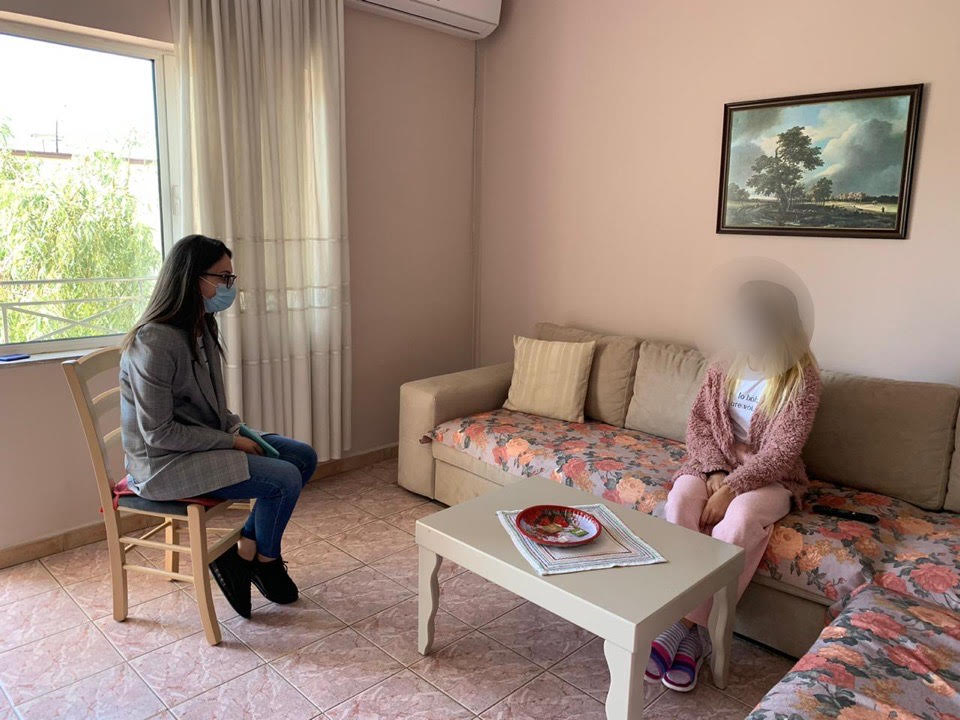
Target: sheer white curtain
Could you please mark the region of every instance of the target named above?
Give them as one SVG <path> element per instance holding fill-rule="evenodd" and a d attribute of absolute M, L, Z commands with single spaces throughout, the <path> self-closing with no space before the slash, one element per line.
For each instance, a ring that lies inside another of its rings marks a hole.
<path fill-rule="evenodd" d="M 344 163 L 343 0 L 171 0 L 180 80 L 182 143 L 183 230 L 222 238 L 234 252 L 240 300 L 220 318 L 227 354 L 225 378 L 231 406 L 250 425 L 312 443 L 321 459 L 336 458 L 349 446 L 350 410 L 349 279 Z"/>

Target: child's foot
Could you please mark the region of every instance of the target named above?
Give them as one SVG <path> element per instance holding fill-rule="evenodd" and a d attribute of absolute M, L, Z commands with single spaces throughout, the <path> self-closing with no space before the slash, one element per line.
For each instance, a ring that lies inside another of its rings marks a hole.
<path fill-rule="evenodd" d="M 667 671 L 662 674 L 662 684 L 668 688 L 680 692 L 689 692 L 695 688 L 700 670 L 705 658 L 709 653 L 709 641 L 702 638 L 699 628 L 694 625 L 687 633 L 680 643 L 672 664 Z"/>
<path fill-rule="evenodd" d="M 658 636 L 652 644 L 650 657 L 645 672 L 645 681 L 655 683 L 661 680 L 666 672 L 673 664 L 676 653 L 687 633 L 687 628 L 683 623 L 678 621 Z"/>

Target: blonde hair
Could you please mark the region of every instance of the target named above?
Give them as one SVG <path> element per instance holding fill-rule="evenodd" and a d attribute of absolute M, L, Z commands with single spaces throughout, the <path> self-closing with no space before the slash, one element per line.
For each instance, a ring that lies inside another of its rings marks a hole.
<path fill-rule="evenodd" d="M 752 310 L 762 312 L 767 329 L 776 347 L 766 348 L 761 368 L 754 368 L 765 373 L 767 382 L 761 395 L 758 410 L 771 419 L 804 393 L 805 385 L 805 374 L 808 368 L 817 366 L 816 360 L 809 347 L 809 342 L 800 315 L 796 298 L 787 287 L 768 281 L 751 281 L 740 287 L 739 298 L 752 306 Z M 735 397 L 740 380 L 749 366 L 749 356 L 742 351 L 734 355 L 727 368 L 725 378 L 725 392 L 729 402 Z"/>
<path fill-rule="evenodd" d="M 768 378 L 760 398 L 758 409 L 768 417 L 772 418 L 779 414 L 787 405 L 803 394 L 805 387 L 805 374 L 807 367 L 816 367 L 816 360 L 811 352 L 807 351 L 791 365 L 779 373 Z M 727 369 L 725 380 L 725 391 L 728 401 L 734 398 L 743 372 L 747 365 L 747 359 L 739 356 Z"/>

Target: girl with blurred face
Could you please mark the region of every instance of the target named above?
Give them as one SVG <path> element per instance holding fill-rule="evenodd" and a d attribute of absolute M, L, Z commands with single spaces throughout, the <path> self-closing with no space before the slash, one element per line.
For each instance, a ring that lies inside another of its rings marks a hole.
<path fill-rule="evenodd" d="M 810 349 L 794 294 L 784 286 L 769 281 L 750 281 L 740 286 L 729 314 L 730 343 L 723 359 L 710 366 L 690 413 L 687 432 L 687 459 L 676 476 L 665 507 L 665 519 L 746 549 L 746 559 L 738 590 L 742 595 L 760 562 L 775 523 L 790 511 L 792 502 L 798 502 L 809 481 L 800 456 L 818 408 L 821 384 L 816 361 Z M 653 644 L 645 678 L 682 692 L 694 689 L 700 667 L 709 649 L 706 634 L 698 629 L 706 626 L 711 605 L 709 601 L 660 635 Z"/>

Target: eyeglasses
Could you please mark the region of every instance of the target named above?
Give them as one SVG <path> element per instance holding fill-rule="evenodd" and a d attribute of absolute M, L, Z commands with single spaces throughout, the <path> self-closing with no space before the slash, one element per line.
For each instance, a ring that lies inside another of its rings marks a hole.
<path fill-rule="evenodd" d="M 223 273 L 206 273 L 202 273 L 203 276 L 219 278 L 228 289 L 232 288 L 237 279 L 237 275 L 225 272 Z"/>

